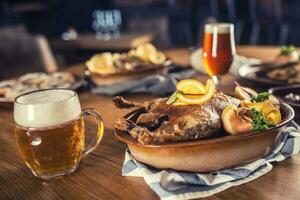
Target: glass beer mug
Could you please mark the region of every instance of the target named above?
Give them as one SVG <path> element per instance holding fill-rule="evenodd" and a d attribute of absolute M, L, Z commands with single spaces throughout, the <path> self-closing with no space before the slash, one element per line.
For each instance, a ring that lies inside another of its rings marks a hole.
<path fill-rule="evenodd" d="M 48 89 L 30 92 L 19 96 L 15 99 L 14 107 L 15 134 L 17 145 L 19 149 L 22 157 L 27 165 L 35 176 L 45 180 L 71 173 L 75 171 L 79 163 L 80 159 L 95 149 L 102 139 L 104 128 L 103 121 L 99 113 L 93 109 L 84 109 L 82 112 L 77 93 L 75 91 L 66 89 Z M 84 150 L 85 142 L 84 116 L 91 115 L 97 120 L 98 128 L 96 135 L 89 145 Z"/>

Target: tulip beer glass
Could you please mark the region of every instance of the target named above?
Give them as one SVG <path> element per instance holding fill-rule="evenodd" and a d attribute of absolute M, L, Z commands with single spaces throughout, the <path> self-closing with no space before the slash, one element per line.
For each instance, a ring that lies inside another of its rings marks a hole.
<path fill-rule="evenodd" d="M 233 61 L 233 57 L 236 53 L 234 35 L 234 25 L 227 23 L 213 23 L 209 24 L 205 24 L 204 29 L 204 38 L 203 43 L 202 56 L 204 67 L 209 76 L 211 76 L 215 83 L 219 84 L 220 80 L 220 76 L 227 73 Z"/>
<path fill-rule="evenodd" d="M 104 128 L 103 121 L 99 113 L 93 109 L 85 109 L 82 111 L 76 91 L 64 89 L 48 89 L 30 92 L 19 96 L 15 99 L 14 107 L 15 134 L 17 145 L 19 149 L 22 157 L 27 165 L 35 176 L 45 180 L 71 173 L 76 170 L 81 158 L 96 148 L 102 138 Z M 98 130 L 93 140 L 84 150 L 85 142 L 85 138 L 84 117 L 88 115 L 93 115 L 96 119 L 98 123 Z"/>

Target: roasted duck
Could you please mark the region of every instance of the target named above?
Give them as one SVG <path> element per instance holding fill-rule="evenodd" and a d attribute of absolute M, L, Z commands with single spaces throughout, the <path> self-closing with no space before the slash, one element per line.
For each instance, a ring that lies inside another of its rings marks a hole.
<path fill-rule="evenodd" d="M 115 128 L 128 133 L 134 138 L 137 139 L 139 143 L 145 144 L 158 143 L 164 143 L 170 141 L 188 140 L 210 138 L 218 136 L 222 127 L 221 122 L 221 115 L 224 108 L 230 104 L 239 105 L 240 101 L 221 92 L 215 92 L 211 99 L 202 105 L 192 105 L 190 104 L 177 106 L 173 104 L 167 104 L 167 98 L 160 98 L 151 102 L 147 102 L 143 104 L 125 101 L 122 97 L 115 97 L 113 101 L 117 108 L 143 107 L 146 113 L 141 114 L 135 122 L 122 118 L 115 122 Z"/>

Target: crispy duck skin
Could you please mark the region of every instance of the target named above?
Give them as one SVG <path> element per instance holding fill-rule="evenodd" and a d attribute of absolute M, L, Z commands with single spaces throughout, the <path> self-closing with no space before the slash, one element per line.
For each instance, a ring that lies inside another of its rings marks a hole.
<path fill-rule="evenodd" d="M 140 115 L 135 122 L 122 118 L 115 122 L 115 127 L 117 129 L 129 133 L 134 138 L 138 140 L 141 144 L 162 143 L 172 141 L 188 140 L 210 138 L 218 136 L 220 134 L 221 126 L 221 121 L 220 117 L 223 110 L 228 104 L 238 105 L 240 101 L 232 97 L 228 96 L 221 92 L 217 92 L 208 102 L 202 105 L 186 105 L 182 106 L 168 105 L 166 103 L 167 98 L 160 98 L 151 102 L 147 102 L 143 104 L 126 101 L 121 97 L 116 97 L 112 100 L 118 108 L 143 107 L 146 112 Z"/>

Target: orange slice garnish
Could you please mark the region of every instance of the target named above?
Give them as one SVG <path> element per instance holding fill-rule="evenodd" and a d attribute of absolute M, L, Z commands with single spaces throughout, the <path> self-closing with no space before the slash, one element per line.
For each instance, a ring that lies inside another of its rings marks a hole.
<path fill-rule="evenodd" d="M 206 93 L 206 89 L 204 85 L 199 81 L 192 79 L 184 79 L 186 80 L 182 80 L 177 83 L 176 86 L 177 91 L 181 92 L 182 94 L 186 94 L 201 95 Z"/>
<path fill-rule="evenodd" d="M 205 94 L 201 95 L 186 95 L 179 93 L 178 94 L 178 99 L 182 102 L 188 104 L 196 104 L 200 105 L 205 103 L 209 101 L 213 96 L 216 90 L 216 88 L 214 82 L 210 79 L 206 82 L 205 89 Z"/>

